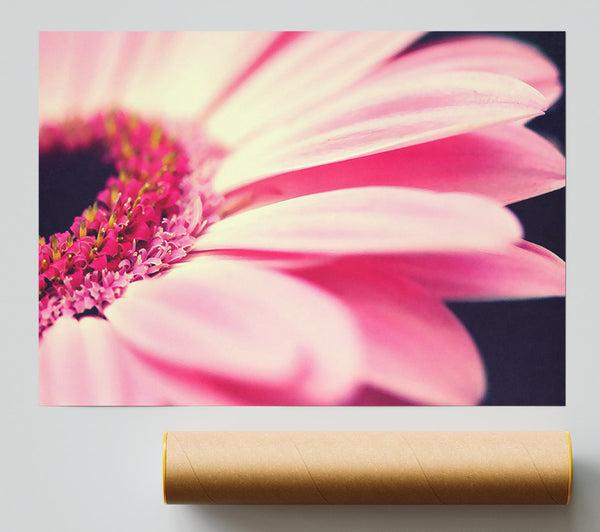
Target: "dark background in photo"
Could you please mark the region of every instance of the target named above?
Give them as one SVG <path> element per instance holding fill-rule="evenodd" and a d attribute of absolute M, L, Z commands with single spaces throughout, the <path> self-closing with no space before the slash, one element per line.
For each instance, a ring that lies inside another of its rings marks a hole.
<path fill-rule="evenodd" d="M 473 303 L 453 303 L 448 305 L 469 330 L 483 357 L 487 372 L 488 390 L 483 405 L 565 405 L 565 298 L 546 298 L 537 300 Z M 519 217 L 525 230 L 525 239 L 545 247 L 565 259 L 565 189 L 509 205 L 510 209 Z M 555 63 L 561 74 L 562 83 L 565 88 L 565 32 L 488 32 L 487 34 L 508 36 L 534 45 Z M 565 92 L 562 96 L 544 115 L 529 122 L 528 126 L 553 142 L 565 153 Z M 417 45 L 457 36 L 457 32 L 434 32 L 419 41 Z"/>

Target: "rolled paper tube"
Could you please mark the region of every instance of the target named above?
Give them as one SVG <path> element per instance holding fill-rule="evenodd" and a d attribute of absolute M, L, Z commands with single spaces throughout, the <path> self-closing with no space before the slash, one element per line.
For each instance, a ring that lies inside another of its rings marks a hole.
<path fill-rule="evenodd" d="M 568 504 L 570 500 L 572 468 L 570 437 L 567 432 L 169 432 L 164 435 L 163 478 L 165 503 L 198 504 Z"/>

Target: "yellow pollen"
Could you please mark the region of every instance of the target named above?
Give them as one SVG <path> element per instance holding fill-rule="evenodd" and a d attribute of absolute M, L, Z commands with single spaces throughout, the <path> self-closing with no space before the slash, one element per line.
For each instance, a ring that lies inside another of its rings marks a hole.
<path fill-rule="evenodd" d="M 115 211 L 113 211 L 108 221 L 108 229 L 112 229 L 113 228 L 117 218 L 117 212 Z"/>
<path fill-rule="evenodd" d="M 46 242 L 44 237 L 40 236 L 39 237 L 39 245 L 45 245 Z"/>
<path fill-rule="evenodd" d="M 121 147 L 122 154 L 124 158 L 128 159 L 132 157 L 135 153 L 130 143 L 126 140 L 124 140 Z"/>
<path fill-rule="evenodd" d="M 58 239 L 56 235 L 52 235 L 51 240 L 52 258 L 53 262 L 55 262 L 59 260 L 61 256 L 60 252 L 58 248 L 59 247 L 59 243 Z"/>
<path fill-rule="evenodd" d="M 150 189 L 150 185 L 149 183 L 145 183 L 140 189 L 140 190 L 138 193 L 138 198 L 139 198 Z"/>
<path fill-rule="evenodd" d="M 111 187 L 111 205 L 114 204 L 119 195 L 119 191 L 117 187 L 118 186 L 115 186 Z"/>
<path fill-rule="evenodd" d="M 151 137 L 151 147 L 155 149 L 158 147 L 162 138 L 162 131 L 160 127 L 161 126 L 155 125 L 152 130 Z"/>
<path fill-rule="evenodd" d="M 128 125 L 132 130 L 136 129 L 139 124 L 139 117 L 136 115 L 131 115 L 128 120 Z"/>
<path fill-rule="evenodd" d="M 175 152 L 169 152 L 163 157 L 162 161 L 164 165 L 168 165 L 176 160 L 177 156 Z"/>
<path fill-rule="evenodd" d="M 82 238 L 86 236 L 87 236 L 87 223 L 85 219 L 82 219 L 80 224 L 79 231 L 79 237 Z"/>
<path fill-rule="evenodd" d="M 138 196 L 133 203 L 129 212 L 128 213 L 128 217 L 130 217 L 133 213 L 134 208 L 138 205 L 140 201 L 140 197 Z"/>
<path fill-rule="evenodd" d="M 99 208 L 97 202 L 94 202 L 93 206 L 90 207 L 86 210 L 85 217 L 89 223 L 90 222 L 94 221 Z"/>
<path fill-rule="evenodd" d="M 106 227 L 102 226 L 98 232 L 98 233 L 96 241 L 96 246 L 99 247 L 102 243 L 104 239 L 106 232 Z"/>

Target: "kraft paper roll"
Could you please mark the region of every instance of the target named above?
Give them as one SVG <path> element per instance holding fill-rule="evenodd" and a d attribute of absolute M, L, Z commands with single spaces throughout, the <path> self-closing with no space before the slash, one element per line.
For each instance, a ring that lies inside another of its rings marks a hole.
<path fill-rule="evenodd" d="M 568 504 L 570 500 L 572 469 L 570 437 L 567 432 L 169 432 L 164 435 L 163 476 L 165 503 L 196 504 Z"/>

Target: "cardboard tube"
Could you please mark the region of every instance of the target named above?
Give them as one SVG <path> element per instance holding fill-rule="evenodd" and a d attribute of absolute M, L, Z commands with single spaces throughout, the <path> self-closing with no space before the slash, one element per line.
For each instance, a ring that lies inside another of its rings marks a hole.
<path fill-rule="evenodd" d="M 164 437 L 163 478 L 165 503 L 196 504 L 569 504 L 571 489 L 571 454 L 570 437 L 567 432 L 167 432 Z"/>

